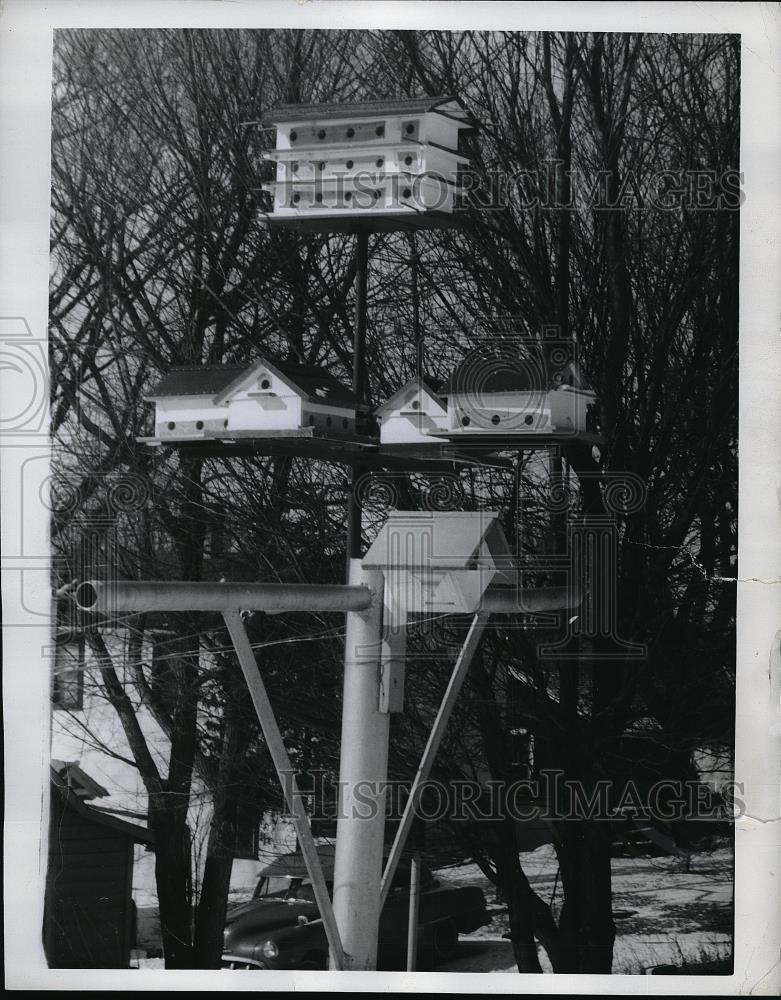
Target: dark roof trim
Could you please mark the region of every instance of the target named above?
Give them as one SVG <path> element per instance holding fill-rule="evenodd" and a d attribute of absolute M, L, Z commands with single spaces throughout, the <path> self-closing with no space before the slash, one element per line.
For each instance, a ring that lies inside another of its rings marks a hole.
<path fill-rule="evenodd" d="M 221 391 L 247 370 L 247 365 L 193 365 L 189 366 L 175 366 L 144 396 L 147 400 L 180 396 L 213 396 Z"/>
<path fill-rule="evenodd" d="M 90 821 L 124 835 L 139 843 L 154 844 L 155 838 L 153 831 L 135 824 L 128 823 L 108 814 L 93 810 L 82 801 L 66 783 L 57 772 L 54 767 L 50 767 L 50 774 L 51 784 L 67 807 L 72 809 Z"/>
<path fill-rule="evenodd" d="M 388 409 L 392 409 L 396 407 L 398 399 L 408 390 L 413 386 L 418 386 L 432 398 L 438 402 L 445 406 L 447 397 L 443 395 L 435 386 L 435 382 L 424 377 L 416 376 L 406 382 L 381 404 L 375 408 L 373 412 L 378 414 Z M 442 383 L 436 382 L 437 386 Z"/>
<path fill-rule="evenodd" d="M 337 379 L 325 368 L 278 361 L 262 354 L 255 362 L 244 365 L 224 365 L 178 366 L 170 370 L 145 396 L 148 401 L 183 396 L 209 396 L 217 406 L 240 386 L 244 380 L 261 367 L 269 368 L 294 391 L 310 402 L 345 408 L 355 406 L 355 397 L 351 390 Z"/>
<path fill-rule="evenodd" d="M 353 408 L 355 404 L 355 395 L 325 369 L 314 366 L 306 366 L 290 362 L 282 362 L 261 354 L 255 363 L 247 367 L 218 393 L 213 400 L 218 406 L 247 379 L 252 377 L 253 373 L 264 367 L 271 371 L 292 390 L 310 402 L 344 408 Z"/>
<path fill-rule="evenodd" d="M 325 103 L 284 105 L 271 109 L 263 115 L 262 121 L 265 126 L 269 126 L 283 123 L 325 118 L 339 119 L 369 117 L 376 115 L 397 115 L 436 112 L 444 114 L 468 127 L 475 127 L 476 122 L 458 97 L 452 96 L 425 97 L 397 100 L 379 100 L 354 103 Z M 439 108 L 450 103 L 454 103 L 463 110 L 464 116 L 461 120 L 449 112 L 440 112 Z"/>

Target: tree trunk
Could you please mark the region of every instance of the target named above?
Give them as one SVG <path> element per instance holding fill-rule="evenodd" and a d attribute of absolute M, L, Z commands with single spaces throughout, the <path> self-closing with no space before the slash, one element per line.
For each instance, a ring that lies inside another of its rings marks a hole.
<path fill-rule="evenodd" d="M 193 967 L 191 912 L 191 855 L 190 840 L 186 822 L 186 803 L 184 811 L 166 792 L 149 797 L 149 828 L 155 833 L 155 872 L 162 940 L 166 969 L 189 969 Z"/>
<path fill-rule="evenodd" d="M 196 915 L 194 938 L 194 950 L 195 966 L 204 969 L 217 969 L 221 967 L 222 945 L 234 852 L 236 807 L 234 801 L 223 795 L 215 796 L 214 811 L 211 822 L 200 897 Z"/>
<path fill-rule="evenodd" d="M 521 973 L 543 973 L 538 957 L 534 933 L 534 919 L 529 897 L 530 889 L 520 865 L 515 837 L 514 820 L 505 814 L 497 830 L 499 841 L 496 854 L 497 880 L 500 890 L 508 905 L 509 933 L 518 970 Z"/>
<path fill-rule="evenodd" d="M 611 973 L 615 932 L 612 916 L 612 904 L 610 854 L 610 825 L 606 822 L 569 819 L 558 824 L 561 840 L 557 849 L 565 895 L 558 926 L 558 932 L 556 972 L 590 974 Z"/>
<path fill-rule="evenodd" d="M 217 778 L 213 792 L 213 805 L 201 891 L 196 916 L 194 936 L 194 947 L 198 968 L 217 969 L 221 967 L 222 947 L 235 845 L 237 806 L 234 789 L 237 762 L 242 759 L 248 742 L 248 732 L 242 726 L 238 711 L 238 688 L 244 685 L 228 667 L 226 685 L 228 692 L 225 708 L 225 722 Z"/>

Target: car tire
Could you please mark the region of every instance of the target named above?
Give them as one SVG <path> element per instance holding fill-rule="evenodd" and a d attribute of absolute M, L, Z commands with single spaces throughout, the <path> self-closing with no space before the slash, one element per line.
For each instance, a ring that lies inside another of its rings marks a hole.
<path fill-rule="evenodd" d="M 453 957 L 456 951 L 459 938 L 457 926 L 451 918 L 435 924 L 432 929 L 432 938 L 434 957 L 439 961 L 446 961 Z"/>

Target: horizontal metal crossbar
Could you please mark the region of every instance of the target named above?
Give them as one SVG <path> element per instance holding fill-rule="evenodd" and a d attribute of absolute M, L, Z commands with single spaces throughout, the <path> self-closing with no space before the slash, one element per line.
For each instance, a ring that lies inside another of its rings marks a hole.
<path fill-rule="evenodd" d="M 117 581 L 87 581 L 78 586 L 75 594 L 76 604 L 81 610 L 105 613 L 134 613 L 160 611 L 211 611 L 260 610 L 270 612 L 332 612 L 365 611 L 371 604 L 371 591 L 365 586 L 329 584 L 243 583 Z"/>
<path fill-rule="evenodd" d="M 164 611 L 196 612 L 201 611 L 222 612 L 236 610 L 258 610 L 275 613 L 294 612 L 331 612 L 365 611 L 371 606 L 372 595 L 370 589 L 361 585 L 316 584 L 176 582 L 138 581 L 85 581 L 76 588 L 75 598 L 78 609 L 106 614 Z M 581 594 L 576 588 L 566 587 L 534 588 L 497 587 L 486 590 L 479 609 L 490 614 L 528 614 L 575 608 L 581 603 Z"/>

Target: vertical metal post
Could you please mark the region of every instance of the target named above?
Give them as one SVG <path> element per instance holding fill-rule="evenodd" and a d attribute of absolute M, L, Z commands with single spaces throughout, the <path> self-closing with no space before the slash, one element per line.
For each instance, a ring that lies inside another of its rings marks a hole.
<path fill-rule="evenodd" d="M 416 353 L 415 360 L 415 373 L 417 378 L 422 379 L 424 375 L 425 360 L 424 355 L 424 338 L 420 323 L 419 261 L 416 235 L 414 231 L 410 232 L 411 255 L 411 285 L 413 333 Z"/>
<path fill-rule="evenodd" d="M 418 916 L 419 908 L 420 879 L 421 865 L 421 852 L 415 851 L 411 860 L 410 883 L 410 891 L 408 917 L 407 956 L 407 971 L 415 971 L 417 959 Z"/>
<path fill-rule="evenodd" d="M 375 969 L 380 910 L 380 880 L 382 869 L 385 820 L 385 785 L 387 773 L 390 716 L 379 711 L 383 576 L 379 570 L 363 570 L 359 559 L 351 561 L 349 581 L 369 586 L 377 597 L 367 612 L 348 612 L 346 616 L 345 655 L 341 741 L 341 752 L 333 895 L 334 911 L 344 951 L 344 968 L 358 970 Z"/>
<path fill-rule="evenodd" d="M 354 331 L 353 354 L 353 373 L 352 388 L 358 405 L 368 402 L 368 389 L 366 367 L 367 289 L 368 267 L 368 231 L 362 230 L 357 233 L 356 254 Z M 362 505 L 359 493 L 359 484 L 364 469 L 357 465 L 351 469 L 347 516 L 347 548 L 348 574 L 350 560 L 361 557 L 362 520 Z M 359 432 L 366 430 L 360 425 L 361 413 L 358 409 L 356 426 Z"/>
<path fill-rule="evenodd" d="M 366 373 L 365 347 L 367 320 L 368 243 L 368 230 L 362 230 L 357 233 L 356 242 L 355 306 L 354 323 L 353 367 L 353 390 L 360 402 L 366 402 L 368 397 L 368 389 Z"/>

